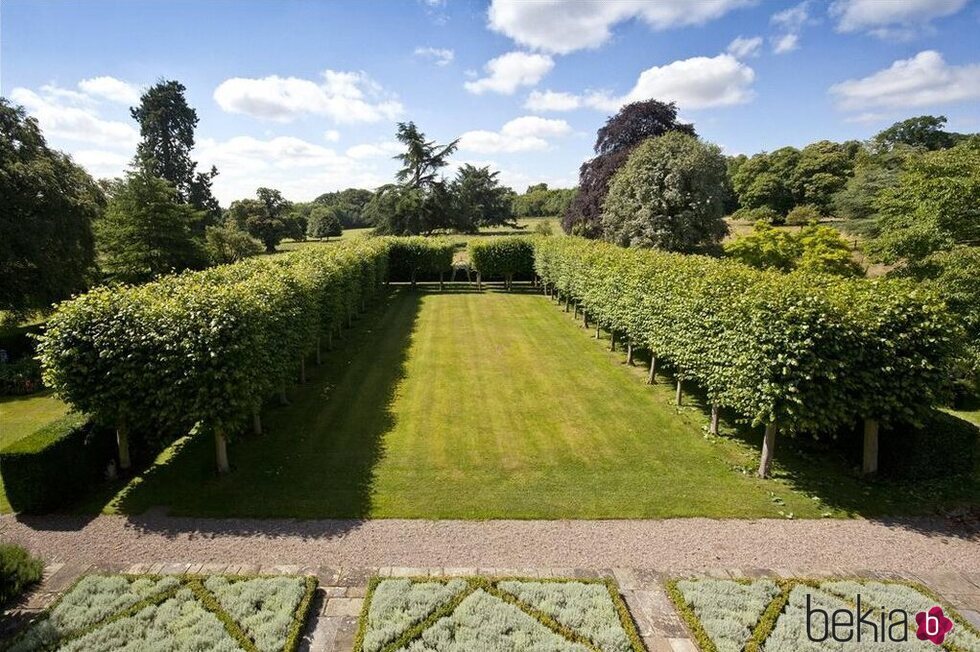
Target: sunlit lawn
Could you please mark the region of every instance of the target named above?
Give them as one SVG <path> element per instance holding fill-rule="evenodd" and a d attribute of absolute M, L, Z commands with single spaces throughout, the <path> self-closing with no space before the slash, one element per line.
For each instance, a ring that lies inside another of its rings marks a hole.
<path fill-rule="evenodd" d="M 388 305 L 365 315 L 305 386 L 292 392 L 290 405 L 265 410 L 265 435 L 241 437 L 230 445 L 233 473 L 220 479 L 213 472 L 213 452 L 209 439 L 189 439 L 141 479 L 113 497 L 103 495 L 85 508 L 134 513 L 159 505 L 179 514 L 222 516 L 491 518 L 780 517 L 803 517 L 916 510 L 916 504 L 886 488 L 867 484 L 834 463 L 800 456 L 785 441 L 777 447 L 777 458 L 785 461 L 776 480 L 760 481 L 750 475 L 756 460 L 757 440 L 705 436 L 706 416 L 699 405 L 675 409 L 666 377 L 655 388 L 643 384 L 643 369 L 624 365 L 621 354 L 608 352 L 608 339 L 598 342 L 575 321 L 541 295 L 397 290 Z"/>

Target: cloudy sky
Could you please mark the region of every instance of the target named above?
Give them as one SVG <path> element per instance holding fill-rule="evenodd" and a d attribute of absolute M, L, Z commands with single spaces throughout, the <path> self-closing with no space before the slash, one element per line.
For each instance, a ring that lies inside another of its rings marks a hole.
<path fill-rule="evenodd" d="M 253 194 L 257 186 L 277 187 L 293 200 L 308 200 L 323 192 L 353 186 L 373 188 L 392 179 L 395 123 L 409 119 L 438 141 L 461 138 L 454 163 L 489 164 L 502 171 L 502 180 L 520 190 L 531 183 L 574 186 L 579 164 L 590 155 L 596 129 L 625 102 L 653 98 L 675 101 L 700 134 L 732 153 L 751 153 L 823 139 L 865 138 L 898 119 L 923 113 L 946 114 L 953 130 L 980 132 L 980 0 L 808 0 L 800 3 L 771 0 L 415 0 L 285 1 L 176 0 L 104 1 L 1 0 L 0 92 L 36 116 L 51 144 L 66 151 L 96 176 L 118 176 L 132 157 L 139 134 L 128 112 L 143 88 L 161 78 L 181 80 L 199 116 L 196 159 L 220 170 L 214 188 L 222 203 Z"/>

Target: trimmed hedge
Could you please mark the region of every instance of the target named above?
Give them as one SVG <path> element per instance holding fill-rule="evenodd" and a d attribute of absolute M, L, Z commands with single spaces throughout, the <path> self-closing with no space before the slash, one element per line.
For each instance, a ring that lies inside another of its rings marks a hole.
<path fill-rule="evenodd" d="M 0 470 L 9 502 L 14 510 L 23 513 L 35 513 L 49 511 L 65 505 L 93 484 L 103 479 L 106 469 L 114 454 L 114 440 L 111 432 L 95 425 L 85 416 L 72 413 L 11 444 L 0 452 Z"/>
<path fill-rule="evenodd" d="M 886 424 L 917 420 L 943 396 L 950 361 L 959 347 L 959 329 L 937 296 L 906 281 L 885 279 L 850 279 L 754 270 L 734 261 L 627 248 L 571 237 L 538 239 L 535 243 L 535 268 L 547 288 L 577 302 L 592 320 L 672 364 L 678 379 L 697 381 L 713 405 L 728 408 L 747 421 L 793 432 L 832 433 L 863 418 Z"/>
<path fill-rule="evenodd" d="M 20 546 L 0 543 L 0 608 L 19 596 L 28 588 L 42 579 L 44 565 L 42 561 L 32 556 Z"/>
<path fill-rule="evenodd" d="M 251 258 L 234 264 L 171 276 L 144 285 L 100 288 L 60 305 L 50 320 L 38 348 L 47 385 L 80 412 L 90 413 L 97 422 L 124 431 L 170 432 L 173 440 L 185 434 L 195 423 L 215 436 L 219 471 L 229 470 L 224 454 L 225 441 L 241 429 L 266 398 L 300 373 L 306 357 L 319 347 L 321 339 L 352 323 L 353 316 L 378 295 L 387 271 L 387 258 L 391 243 L 381 238 L 323 248 L 311 248 L 276 257 Z"/>
<path fill-rule="evenodd" d="M 883 430 L 881 434 L 881 474 L 893 477 L 914 480 L 941 478 L 957 475 L 969 475 L 974 471 L 978 446 L 980 446 L 980 428 L 968 421 L 935 409 L 923 421 L 921 425 L 901 424 Z"/>
<path fill-rule="evenodd" d="M 430 238 L 419 236 L 398 238 L 384 238 L 389 245 L 388 256 L 388 280 L 394 282 L 410 282 L 414 285 L 418 280 L 432 280 L 439 279 L 441 274 L 452 270 L 455 247 L 453 241 L 446 238 Z"/>
<path fill-rule="evenodd" d="M 535 249 L 532 238 L 517 236 L 510 236 L 471 242 L 469 246 L 469 257 L 481 280 L 496 279 L 503 279 L 509 288 L 515 276 L 522 278 L 530 278 L 534 272 Z"/>

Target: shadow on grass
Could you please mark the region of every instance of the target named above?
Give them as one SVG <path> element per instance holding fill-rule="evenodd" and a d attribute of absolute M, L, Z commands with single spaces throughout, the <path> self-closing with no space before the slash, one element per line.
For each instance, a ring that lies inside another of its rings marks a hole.
<path fill-rule="evenodd" d="M 424 292 L 394 289 L 354 322 L 324 355 L 322 366 L 307 362 L 307 383 L 292 387 L 286 407 L 271 403 L 263 410 L 263 435 L 242 434 L 232 439 L 229 445 L 232 473 L 219 477 L 214 470 L 213 439 L 205 436 L 187 436 L 161 454 L 156 463 L 114 495 L 98 497 L 80 507 L 82 512 L 106 510 L 128 515 L 131 527 L 175 536 L 190 529 L 209 534 L 290 534 L 288 526 L 279 521 L 273 529 L 256 523 L 156 517 L 162 511 L 178 517 L 337 518 L 351 521 L 326 523 L 313 529 L 297 524 L 297 534 L 315 536 L 338 535 L 371 513 L 374 468 L 384 453 L 384 437 L 394 424 L 392 409 L 396 389 L 405 374 L 405 363 Z"/>

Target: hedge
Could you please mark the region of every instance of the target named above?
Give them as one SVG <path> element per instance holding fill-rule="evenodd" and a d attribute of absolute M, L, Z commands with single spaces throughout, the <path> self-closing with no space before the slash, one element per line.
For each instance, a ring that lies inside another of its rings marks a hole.
<path fill-rule="evenodd" d="M 609 244 L 568 237 L 535 240 L 535 270 L 548 290 L 575 302 L 597 324 L 628 339 L 630 346 L 651 350 L 653 359 L 671 362 L 679 381 L 696 381 L 713 405 L 713 423 L 720 407 L 728 408 L 754 425 L 765 424 L 768 430 L 759 475 L 767 476 L 777 427 L 788 432 L 832 433 L 856 421 L 867 420 L 869 441 L 877 442 L 877 423 L 917 422 L 942 395 L 949 362 L 959 344 L 959 331 L 939 297 L 906 281 L 879 279 L 845 279 L 754 270 L 734 261 L 618 247 Z"/>
<path fill-rule="evenodd" d="M 534 247 L 532 238 L 512 236 L 472 242 L 469 246 L 469 256 L 481 282 L 493 278 L 503 279 L 509 290 L 515 276 L 529 278 L 534 272 Z"/>
<path fill-rule="evenodd" d="M 111 431 L 97 426 L 84 416 L 72 413 L 11 444 L 0 452 L 0 470 L 8 500 L 15 511 L 26 513 L 46 512 L 61 507 L 77 497 L 80 492 L 104 478 L 109 463 L 113 460 L 114 443 Z"/>
<path fill-rule="evenodd" d="M 198 272 L 182 273 L 140 286 L 102 287 L 60 305 L 50 319 L 37 349 L 44 368 L 44 382 L 73 407 L 119 432 L 121 468 L 129 468 L 128 433 L 136 430 L 171 433 L 174 440 L 196 425 L 214 435 L 219 472 L 229 471 L 225 442 L 259 411 L 262 401 L 298 375 L 302 378 L 306 357 L 320 348 L 322 339 L 352 323 L 353 316 L 377 296 L 387 271 L 387 257 L 391 244 L 383 239 L 369 239 L 361 242 L 301 250 L 283 256 L 255 258 Z"/>
<path fill-rule="evenodd" d="M 418 280 L 438 278 L 441 282 L 443 273 L 452 270 L 455 246 L 451 239 L 443 238 L 430 238 L 419 236 L 392 238 L 385 239 L 389 246 L 389 273 L 388 280 L 395 282 L 411 282 L 413 287 Z"/>
<path fill-rule="evenodd" d="M 24 549 L 18 545 L 0 543 L 0 608 L 2 608 L 22 594 L 27 589 L 42 579 L 44 565 L 41 560 L 33 557 Z"/>

